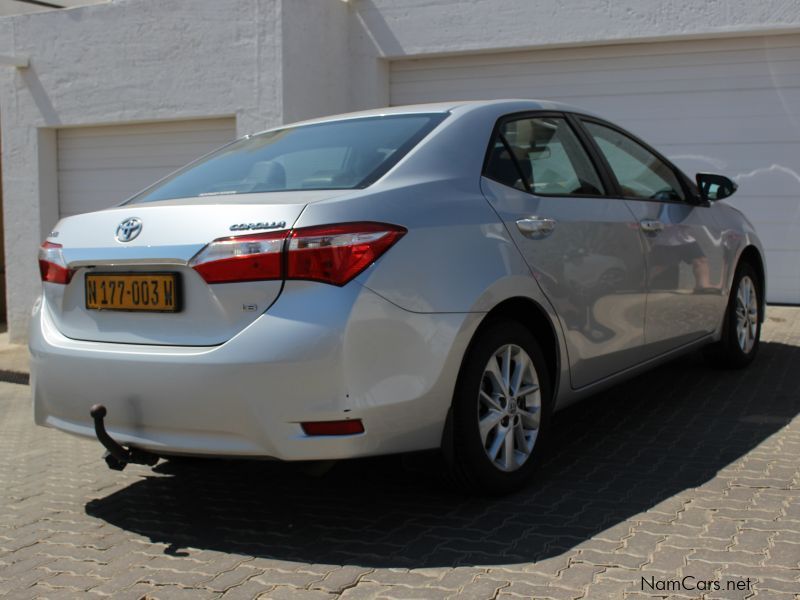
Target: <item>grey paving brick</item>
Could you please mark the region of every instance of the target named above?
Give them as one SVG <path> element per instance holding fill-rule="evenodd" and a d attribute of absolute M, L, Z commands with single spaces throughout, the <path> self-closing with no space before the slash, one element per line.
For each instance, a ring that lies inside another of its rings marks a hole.
<path fill-rule="evenodd" d="M 253 576 L 252 581 L 269 587 L 282 586 L 306 587 L 323 579 L 321 575 L 298 572 L 291 572 L 281 571 L 274 569 L 268 569 L 259 575 Z"/>
<path fill-rule="evenodd" d="M 253 577 L 262 574 L 263 570 L 255 568 L 246 564 L 242 564 L 229 571 L 224 571 L 216 575 L 210 580 L 203 583 L 203 587 L 216 592 L 224 592 L 234 587 L 242 584 Z"/>
<path fill-rule="evenodd" d="M 98 586 L 105 582 L 100 578 L 86 575 L 77 575 L 66 573 L 61 573 L 57 574 L 49 574 L 45 575 L 39 580 L 44 584 L 52 588 L 67 588 L 79 591 L 85 591 Z"/>
<path fill-rule="evenodd" d="M 258 596 L 260 600 L 329 600 L 333 597 L 326 592 L 318 590 L 299 589 L 295 587 L 285 586 L 279 586 Z"/>
<path fill-rule="evenodd" d="M 704 562 L 719 565 L 723 565 L 736 564 L 748 566 L 757 567 L 765 560 L 764 554 L 739 551 L 718 551 L 712 550 L 700 549 L 694 551 L 689 555 L 688 560 L 695 562 Z"/>
<path fill-rule="evenodd" d="M 581 551 L 576 558 L 576 561 L 585 562 L 600 566 L 606 566 L 610 567 L 617 566 L 633 569 L 637 569 L 642 567 L 648 562 L 647 558 L 624 553 L 625 552 L 605 553 L 589 550 L 591 551 Z"/>
<path fill-rule="evenodd" d="M 513 581 L 508 586 L 501 589 L 504 594 L 512 595 L 518 597 L 542 599 L 563 600 L 576 600 L 582 596 L 583 592 L 568 589 L 554 586 L 543 586 L 531 585 L 524 583 Z"/>
<path fill-rule="evenodd" d="M 754 588 L 758 590 L 767 590 L 785 593 L 795 593 L 800 594 L 800 572 L 798 572 L 798 577 L 792 581 L 767 577 L 760 573 L 756 576 L 757 580 L 753 585 Z"/>
<path fill-rule="evenodd" d="M 471 583 L 477 575 L 484 573 L 485 571 L 480 569 L 465 567 L 458 567 L 450 570 L 439 577 L 434 586 L 450 590 L 458 590 Z"/>
<path fill-rule="evenodd" d="M 223 600 L 252 600 L 273 589 L 273 586 L 265 585 L 251 579 L 240 585 L 230 588 L 224 592 L 220 598 Z"/>
<path fill-rule="evenodd" d="M 344 590 L 355 585 L 365 576 L 369 575 L 373 570 L 369 568 L 358 567 L 354 566 L 343 566 L 329 573 L 321 580 L 310 585 L 311 589 L 316 589 L 331 593 L 340 593 Z M 437 579 L 435 576 L 418 573 L 409 573 L 409 575 L 417 575 L 425 577 L 424 581 L 429 584 Z"/>
<path fill-rule="evenodd" d="M 340 600 L 372 600 L 381 597 L 381 594 L 390 590 L 390 587 L 370 582 L 361 582 L 356 586 L 346 589 L 340 596 Z"/>
<path fill-rule="evenodd" d="M 781 566 L 793 569 L 800 569 L 800 544 L 786 542 L 776 541 L 771 548 L 767 550 L 768 557 L 764 564 L 768 566 Z"/>
<path fill-rule="evenodd" d="M 391 586 L 386 588 L 377 595 L 377 598 L 392 600 L 444 600 L 450 597 L 451 593 L 445 590 L 433 588 L 411 588 L 403 586 Z M 465 593 L 460 591 L 459 597 Z"/>

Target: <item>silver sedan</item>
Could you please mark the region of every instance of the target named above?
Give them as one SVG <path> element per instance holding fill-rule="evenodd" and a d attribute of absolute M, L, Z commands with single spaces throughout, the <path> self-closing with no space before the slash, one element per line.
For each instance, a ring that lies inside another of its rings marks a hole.
<path fill-rule="evenodd" d="M 42 245 L 39 257 L 44 292 L 34 307 L 30 336 L 35 421 L 75 434 L 100 438 L 112 468 L 179 455 L 258 457 L 295 461 L 339 459 L 440 448 L 452 477 L 469 489 L 495 494 L 517 488 L 528 479 L 540 458 L 553 411 L 679 354 L 701 348 L 716 365 L 739 368 L 754 360 L 764 313 L 764 251 L 750 222 L 722 199 L 736 191 L 735 183 L 722 175 L 698 174 L 693 181 L 645 142 L 597 116 L 556 103 L 513 100 L 407 106 L 319 119 L 246 136 L 196 161 L 114 208 L 62 219 Z"/>

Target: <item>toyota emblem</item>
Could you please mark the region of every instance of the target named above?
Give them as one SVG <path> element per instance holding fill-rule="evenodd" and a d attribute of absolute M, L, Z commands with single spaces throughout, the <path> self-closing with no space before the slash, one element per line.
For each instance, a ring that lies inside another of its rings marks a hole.
<path fill-rule="evenodd" d="M 116 239 L 120 242 L 129 242 L 136 238 L 140 233 L 142 229 L 142 223 L 140 219 L 135 217 L 131 217 L 120 223 L 116 231 Z"/>

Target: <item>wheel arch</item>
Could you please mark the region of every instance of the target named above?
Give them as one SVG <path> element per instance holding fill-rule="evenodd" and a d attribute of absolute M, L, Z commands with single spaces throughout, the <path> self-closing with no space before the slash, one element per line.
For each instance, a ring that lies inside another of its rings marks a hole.
<path fill-rule="evenodd" d="M 520 322 L 533 334 L 540 345 L 546 361 L 548 374 L 552 389 L 553 401 L 557 398 L 560 381 L 561 365 L 561 355 L 559 341 L 554 324 L 545 309 L 534 300 L 526 297 L 518 296 L 503 300 L 491 309 L 484 317 L 475 332 L 464 356 L 466 357 L 479 333 L 493 322 L 504 318 Z"/>

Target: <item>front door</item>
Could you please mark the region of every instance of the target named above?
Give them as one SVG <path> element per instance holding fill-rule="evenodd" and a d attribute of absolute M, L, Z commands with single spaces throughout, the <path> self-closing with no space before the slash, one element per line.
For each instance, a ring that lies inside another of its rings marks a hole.
<path fill-rule="evenodd" d="M 606 197 L 606 186 L 572 128 L 562 114 L 554 113 L 509 118 L 499 123 L 487 159 L 482 186 L 485 195 L 503 220 L 543 291 L 558 313 L 565 336 L 570 364 L 571 383 L 574 388 L 582 387 L 635 364 L 641 360 L 640 349 L 644 341 L 646 286 L 643 247 L 635 219 L 625 201 Z"/>
<path fill-rule="evenodd" d="M 654 356 L 704 336 L 718 327 L 726 302 L 723 280 L 724 254 L 721 229 L 716 223 L 710 208 L 692 202 L 674 167 L 628 135 L 616 128 L 596 121 L 584 120 L 584 126 L 605 159 L 617 182 L 620 194 L 628 203 L 638 222 L 646 254 L 648 273 L 648 294 L 645 330 L 645 355 Z"/>

